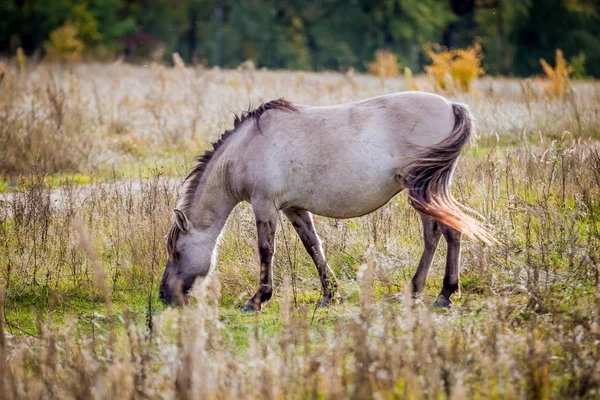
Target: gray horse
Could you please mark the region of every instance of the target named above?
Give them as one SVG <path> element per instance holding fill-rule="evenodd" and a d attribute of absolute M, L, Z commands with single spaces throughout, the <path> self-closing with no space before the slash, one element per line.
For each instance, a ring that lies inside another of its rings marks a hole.
<path fill-rule="evenodd" d="M 417 92 L 402 92 L 342 105 L 317 107 L 294 104 L 282 99 L 266 103 L 235 118 L 233 129 L 228 131 L 203 155 L 184 181 L 181 197 L 174 212 L 174 223 L 167 237 L 168 260 L 160 288 L 160 298 L 171 304 L 184 301 L 196 278 L 206 276 L 215 263 L 220 234 L 233 208 L 243 200 L 251 203 L 256 219 L 260 260 L 260 283 L 257 291 L 244 306 L 245 311 L 260 310 L 262 304 L 270 299 L 273 293 L 272 270 L 278 212 L 282 211 L 291 222 L 318 270 L 323 290 L 322 307 L 330 303 L 336 287 L 335 279 L 328 265 L 312 220 L 312 213 L 330 218 L 349 218 L 362 216 L 380 208 L 403 189 L 408 189 L 409 202 L 420 213 L 423 224 L 425 248 L 412 283 L 413 293 L 422 293 L 435 250 L 442 234 L 449 245 L 443 289 L 434 304 L 444 307 L 451 305 L 451 295 L 459 289 L 460 233 L 488 242 L 494 241 L 490 233 L 476 220 L 463 212 L 448 190 L 457 158 L 473 132 L 471 115 L 464 105 L 449 102 L 441 96 Z"/>

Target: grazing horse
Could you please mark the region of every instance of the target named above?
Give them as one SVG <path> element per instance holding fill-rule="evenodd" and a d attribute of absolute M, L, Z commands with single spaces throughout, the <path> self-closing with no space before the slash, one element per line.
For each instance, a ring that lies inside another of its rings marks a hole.
<path fill-rule="evenodd" d="M 404 189 L 408 190 L 409 203 L 420 213 L 423 225 L 425 248 L 412 283 L 413 294 L 422 293 L 435 250 L 442 234 L 448 243 L 447 263 L 442 291 L 434 304 L 444 307 L 451 304 L 450 296 L 459 289 L 460 233 L 488 242 L 494 241 L 492 235 L 477 221 L 465 213 L 448 191 L 457 158 L 472 134 L 473 128 L 471 114 L 464 105 L 452 103 L 437 95 L 417 92 L 405 92 L 381 96 L 358 102 L 332 106 L 304 106 L 281 99 L 268 102 L 235 118 L 233 129 L 225 132 L 185 178 L 181 196 L 174 211 L 174 222 L 167 238 L 168 259 L 160 288 L 160 298 L 170 304 L 182 302 L 196 279 L 207 275 L 215 263 L 217 246 L 224 226 L 234 207 L 242 201 L 251 203 L 256 221 L 260 262 L 260 283 L 257 291 L 244 306 L 245 311 L 260 310 L 262 304 L 270 299 L 273 293 L 272 270 L 278 212 L 282 211 L 290 221 L 317 267 L 323 290 L 322 307 L 330 302 L 336 288 L 335 278 L 328 265 L 311 214 L 334 218 L 354 218 L 376 211 Z"/>

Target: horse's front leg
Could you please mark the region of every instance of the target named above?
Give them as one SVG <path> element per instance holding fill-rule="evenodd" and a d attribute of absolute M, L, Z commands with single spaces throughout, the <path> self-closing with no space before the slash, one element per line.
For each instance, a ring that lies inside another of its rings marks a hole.
<path fill-rule="evenodd" d="M 318 235 L 315 229 L 311 213 L 304 210 L 285 210 L 284 213 L 293 225 L 305 248 L 311 257 L 317 268 L 323 289 L 323 297 L 320 306 L 327 306 L 330 302 L 336 290 L 337 286 L 334 274 L 327 263 Z"/>
<path fill-rule="evenodd" d="M 277 226 L 277 220 L 278 212 L 274 205 L 266 201 L 253 201 L 252 204 L 256 220 L 258 235 L 258 244 L 260 263 L 260 271 L 259 286 L 255 295 L 248 300 L 243 308 L 243 311 L 259 311 L 262 304 L 270 299 L 273 293 L 272 270 L 272 266 L 275 249 L 275 234 Z"/>

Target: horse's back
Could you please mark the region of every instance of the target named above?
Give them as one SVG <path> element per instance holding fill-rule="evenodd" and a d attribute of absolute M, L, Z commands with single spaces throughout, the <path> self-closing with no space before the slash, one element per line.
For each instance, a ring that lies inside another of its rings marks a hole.
<path fill-rule="evenodd" d="M 440 96 L 416 92 L 408 92 L 382 96 L 358 102 L 334 106 L 298 106 L 296 111 L 272 111 L 264 115 L 260 122 L 260 131 L 257 126 L 248 132 L 242 146 L 247 177 L 245 184 L 251 187 L 252 193 L 276 198 L 281 208 L 292 207 L 304 208 L 317 214 L 338 218 L 359 216 L 370 212 L 384 204 L 403 188 L 396 176 L 413 148 L 437 144 L 450 134 L 454 120 L 450 103 Z"/>

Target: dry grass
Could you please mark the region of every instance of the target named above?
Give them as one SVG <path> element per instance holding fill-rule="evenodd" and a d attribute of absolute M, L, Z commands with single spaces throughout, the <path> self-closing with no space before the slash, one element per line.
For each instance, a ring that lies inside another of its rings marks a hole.
<path fill-rule="evenodd" d="M 0 311 L 0 394 L 6 398 L 414 398 L 597 398 L 600 394 L 600 300 L 598 281 L 600 234 L 600 158 L 598 154 L 600 87 L 596 82 L 576 83 L 571 98 L 548 97 L 536 81 L 486 79 L 475 82 L 475 93 L 458 93 L 454 99 L 470 104 L 478 120 L 480 139 L 461 159 L 452 193 L 482 214 L 502 245 L 491 248 L 465 240 L 461 284 L 463 296 L 450 311 L 430 310 L 431 299 L 439 292 L 443 273 L 444 249 L 436 256 L 425 299 L 413 303 L 403 290 L 415 270 L 422 247 L 419 219 L 402 195 L 380 210 L 365 218 L 340 221 L 316 218 L 330 264 L 340 280 L 338 302 L 328 309 L 315 309 L 320 286 L 316 271 L 288 223 L 279 224 L 275 273 L 276 297 L 259 315 L 243 315 L 237 310 L 255 289 L 258 269 L 254 220 L 248 206 L 236 207 L 223 238 L 216 274 L 197 287 L 197 303 L 181 310 L 163 308 L 155 296 L 165 260 L 163 240 L 179 188 L 163 175 L 183 176 L 183 163 L 231 124 L 229 113 L 279 96 L 307 104 L 332 104 L 379 95 L 382 91 L 377 77 L 287 72 L 206 70 L 157 66 L 139 67 L 116 65 L 75 65 L 69 72 L 41 65 L 20 75 L 8 67 L 10 102 L 0 95 L 1 117 L 13 125 L 0 124 L 0 136 L 12 154 L 33 154 L 53 171 L 77 170 L 86 173 L 127 165 L 142 165 L 143 173 L 131 180 L 100 173 L 90 186 L 75 185 L 66 178 L 57 191 L 48 187 L 45 169 L 27 170 L 33 159 L 4 161 L 3 171 L 29 171 L 13 178 L 19 189 L 0 198 Z M 34 95 L 52 81 L 64 94 L 65 112 L 59 129 L 48 97 Z M 81 145 L 87 156 L 63 165 L 55 154 L 73 155 L 66 150 Z M 388 78 L 385 91 L 407 90 L 404 78 Z M 47 153 L 36 139 L 22 146 L 15 137 L 52 138 Z M 37 130 L 21 126 L 19 118 L 34 111 Z M 421 89 L 434 90 L 424 77 L 413 78 Z M 89 130 L 78 137 L 77 120 Z M 69 147 L 58 139 L 73 134 Z M 146 164 L 159 166 L 145 171 Z"/>
<path fill-rule="evenodd" d="M 234 71 L 205 70 L 181 67 L 169 68 L 155 64 L 138 67 L 116 63 L 111 65 L 75 65 L 66 69 L 56 66 L 28 65 L 26 73 L 18 74 L 17 64 L 0 64 L 0 142 L 6 156 L 0 159 L 0 169 L 6 174 L 26 173 L 32 164 L 42 164 L 47 172 L 77 171 L 89 173 L 107 171 L 142 164 L 153 166 L 155 161 L 163 164 L 180 165 L 183 157 L 198 153 L 230 125 L 232 113 L 280 96 L 305 104 L 336 104 L 413 88 L 413 82 L 420 90 L 435 91 L 433 84 L 420 75 L 408 82 L 401 78 L 387 78 L 385 90 L 381 88 L 378 78 L 365 75 L 348 76 L 330 72 L 319 74 L 302 72 Z M 544 85 L 532 81 L 530 96 L 523 92 L 518 80 L 481 79 L 473 83 L 474 94 L 455 93 L 453 99 L 469 103 L 479 118 L 480 132 L 484 135 L 518 136 L 524 134 L 560 137 L 564 131 L 573 131 L 579 115 L 582 136 L 598 136 L 598 86 L 591 83 L 573 83 L 576 108 L 566 107 L 564 101 L 544 95 Z"/>

